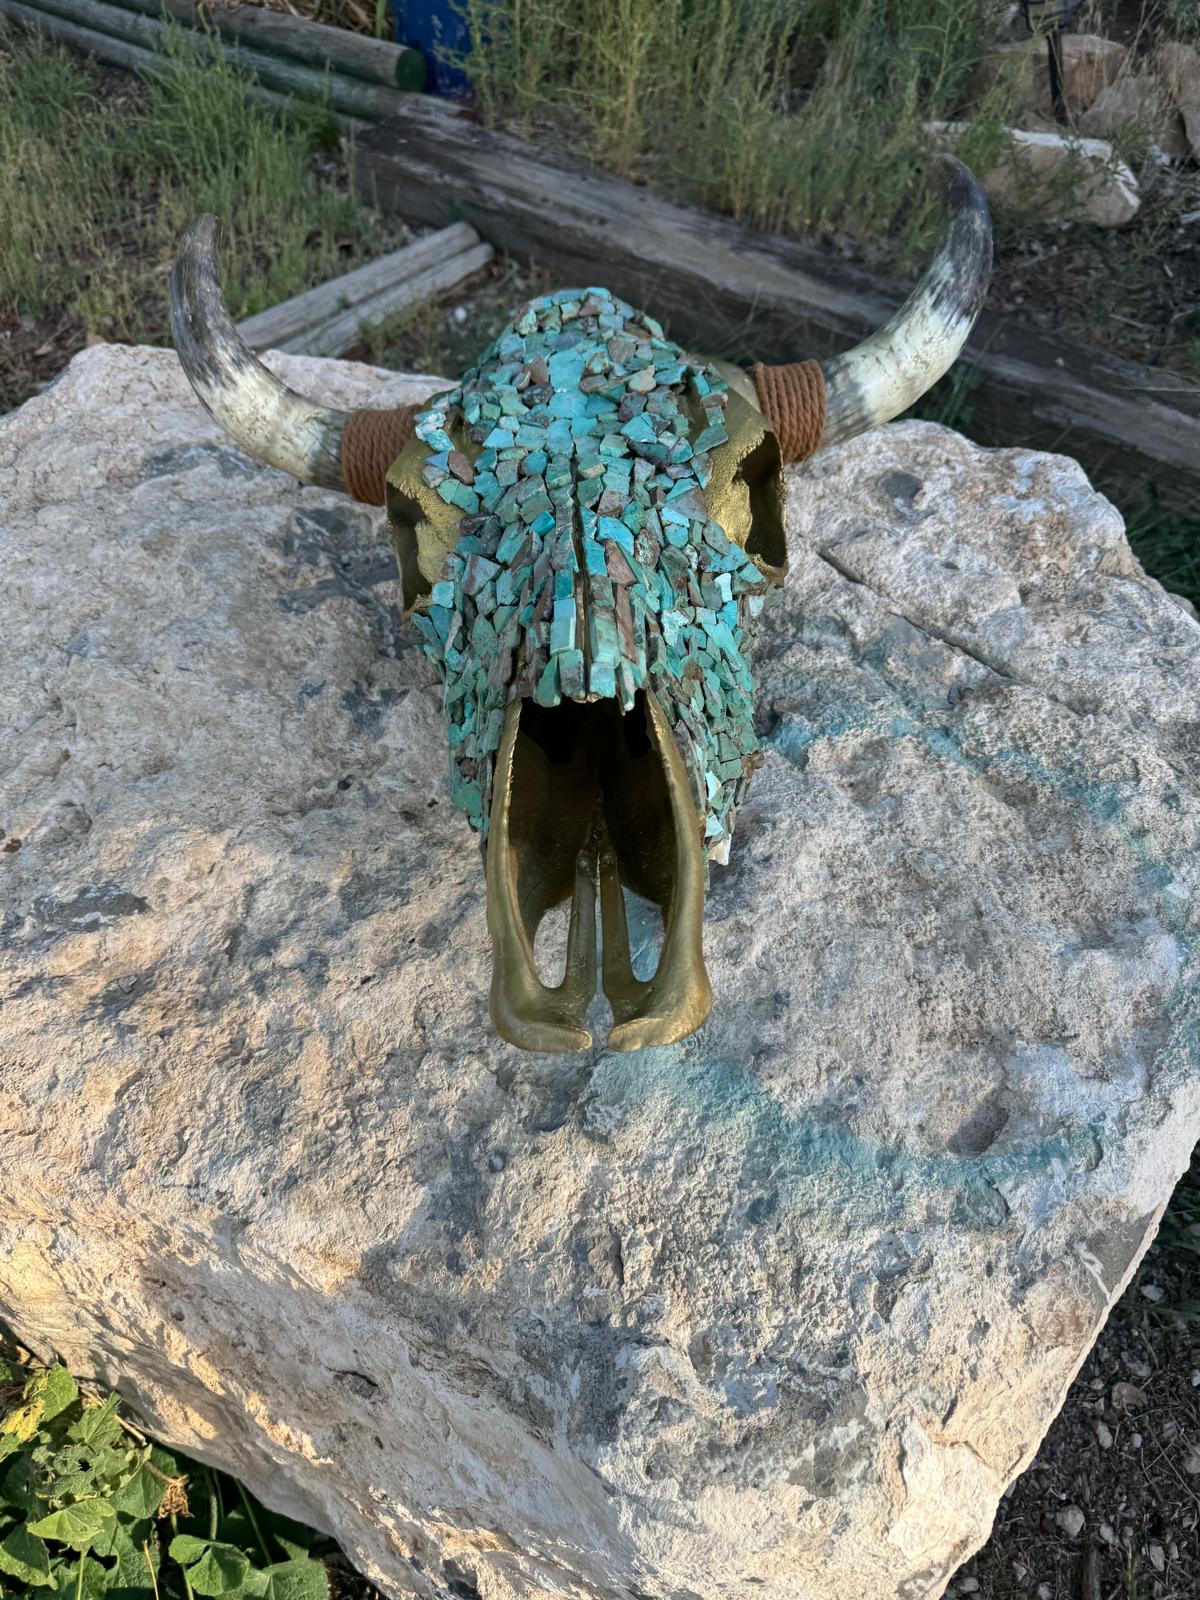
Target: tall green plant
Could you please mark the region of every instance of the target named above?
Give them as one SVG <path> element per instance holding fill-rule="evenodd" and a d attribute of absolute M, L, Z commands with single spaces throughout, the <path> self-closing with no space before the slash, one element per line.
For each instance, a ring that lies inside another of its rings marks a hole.
<path fill-rule="evenodd" d="M 926 233 L 932 210 L 912 209 L 931 143 L 924 124 L 959 112 L 986 42 L 986 0 L 702 0 L 462 0 L 476 43 L 467 63 L 487 117 L 531 129 L 548 119 L 592 158 L 622 175 L 644 175 L 688 198 L 774 229 L 818 229 L 868 238 L 906 228 L 916 236 Z M 998 83 L 975 109 L 968 156 L 981 161 L 998 153 L 1014 83 Z"/>
<path fill-rule="evenodd" d="M 95 1400 L 86 1397 L 66 1368 L 0 1363 L 0 1594 L 18 1596 L 52 1595 L 69 1600 L 188 1600 L 199 1595 L 237 1600 L 328 1600 L 329 1582 L 325 1566 L 307 1553 L 314 1536 L 257 1506 L 238 1487 L 214 1474 L 152 1444 L 122 1416 L 118 1395 Z"/>
<path fill-rule="evenodd" d="M 167 334 L 166 275 L 173 246 L 184 226 L 201 211 L 213 211 L 227 224 L 222 254 L 229 302 L 235 317 L 245 316 L 335 275 L 389 243 L 393 233 L 350 192 L 341 157 L 326 157 L 327 175 L 318 171 L 313 158 L 332 125 L 327 113 L 298 106 L 288 115 L 247 99 L 248 82 L 233 53 L 197 58 L 195 42 L 172 26 L 160 68 L 146 84 L 117 101 L 101 93 L 90 68 L 58 45 L 0 26 L 0 322 L 47 318 L 80 328 L 80 338 L 159 341 Z M 0 344 L 0 411 L 24 398 L 29 380 L 7 366 Z"/>

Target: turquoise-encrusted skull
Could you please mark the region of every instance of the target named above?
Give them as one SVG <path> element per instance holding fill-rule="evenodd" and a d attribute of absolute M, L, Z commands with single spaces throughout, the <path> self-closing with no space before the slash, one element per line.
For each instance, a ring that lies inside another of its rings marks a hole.
<path fill-rule="evenodd" d="M 706 494 L 713 476 L 712 453 L 728 446 L 728 386 L 713 368 L 692 361 L 648 318 L 598 288 L 554 294 L 533 301 L 453 390 L 418 415 L 414 432 L 426 449 L 420 480 L 461 515 L 458 538 L 428 596 L 420 598 L 412 622 L 445 678 L 454 801 L 486 839 L 494 762 L 510 698 L 520 694 L 549 709 L 566 700 L 614 699 L 630 712 L 641 689 L 652 687 L 680 745 L 709 848 L 720 851 L 730 838 L 735 810 L 760 755 L 753 727 L 754 683 L 748 658 L 753 626 L 773 577 L 715 521 Z M 412 453 L 392 481 L 412 471 Z"/>
<path fill-rule="evenodd" d="M 202 402 L 240 443 L 275 466 L 387 508 L 404 597 L 416 635 L 444 678 L 453 797 L 483 841 L 493 962 L 491 1017 L 502 1036 L 528 1049 L 574 1050 L 592 1043 L 585 1017 L 600 981 L 614 1013 L 609 1046 L 624 1050 L 679 1040 L 701 1025 L 712 1001 L 701 949 L 709 857 L 726 860 L 736 808 L 759 761 L 750 655 L 755 620 L 786 569 L 781 460 L 794 460 L 901 413 L 952 364 L 981 306 L 992 258 L 986 201 L 968 170 L 942 157 L 950 215 L 933 265 L 892 321 L 854 350 L 825 361 L 741 371 L 690 357 L 654 321 L 598 287 L 533 300 L 453 390 L 420 407 L 346 413 L 313 404 L 286 387 L 243 344 L 219 296 L 214 218 L 203 218 L 184 235 L 172 276 L 172 324 L 179 356 Z M 631 895 L 661 914 L 661 940 L 653 970 L 635 974 L 626 912 Z M 534 951 L 548 912 L 570 904 L 563 978 L 544 982 Z"/>

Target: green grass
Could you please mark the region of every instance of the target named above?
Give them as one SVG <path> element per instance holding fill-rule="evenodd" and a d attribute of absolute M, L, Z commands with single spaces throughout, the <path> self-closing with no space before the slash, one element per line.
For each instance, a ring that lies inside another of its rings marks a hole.
<path fill-rule="evenodd" d="M 326 157 L 327 175 L 316 172 L 313 153 L 330 140 L 332 122 L 320 109 L 289 115 L 246 101 L 244 79 L 225 57 L 198 70 L 183 33 L 176 33 L 161 70 L 132 100 L 117 101 L 100 91 L 94 68 L 52 42 L 0 25 L 0 327 L 33 323 L 73 328 L 75 347 L 89 339 L 160 342 L 167 337 L 167 274 L 175 241 L 186 223 L 205 210 L 224 220 L 223 264 L 231 312 L 238 318 L 290 296 L 385 247 L 390 236 L 385 223 L 348 193 L 339 157 Z M 28 352 L 0 340 L 0 412 L 16 404 L 34 388 Z"/>
<path fill-rule="evenodd" d="M 647 177 L 671 193 L 772 229 L 846 233 L 859 241 L 897 237 L 904 256 L 927 232 L 932 207 L 912 204 L 928 164 L 922 122 L 960 111 L 985 42 L 988 5 L 979 0 L 611 0 L 463 0 L 477 43 L 467 62 L 486 117 L 533 131 L 546 119 L 591 158 L 618 174 Z M 997 85 L 976 108 L 963 156 L 977 166 L 987 166 L 1004 146 L 1001 126 L 1013 86 Z"/>

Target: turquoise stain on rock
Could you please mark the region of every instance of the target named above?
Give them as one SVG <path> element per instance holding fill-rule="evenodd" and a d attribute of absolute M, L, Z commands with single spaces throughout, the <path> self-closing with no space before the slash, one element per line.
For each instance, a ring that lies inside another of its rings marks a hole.
<path fill-rule="evenodd" d="M 610 1110 L 627 1109 L 630 1125 L 644 1125 L 646 1102 L 667 1100 L 677 1107 L 678 1147 L 736 1164 L 739 1155 L 759 1173 L 769 1170 L 783 1206 L 834 1230 L 852 1216 L 856 1225 L 899 1225 L 907 1216 L 926 1225 L 931 1199 L 951 1226 L 970 1231 L 993 1231 L 1004 1224 L 1010 1212 L 1008 1196 L 1033 1180 L 1044 1186 L 1055 1204 L 1066 1203 L 1101 1158 L 1103 1126 L 1099 1121 L 1051 1135 L 1029 1137 L 1016 1146 L 972 1156 L 912 1151 L 901 1144 L 866 1140 L 840 1124 L 813 1114 L 790 1115 L 777 1103 L 748 1063 L 724 1056 L 706 1057 L 678 1044 L 601 1058 L 590 1082 L 591 1097 Z M 651 1122 L 662 1117 L 660 1109 L 650 1114 Z"/>

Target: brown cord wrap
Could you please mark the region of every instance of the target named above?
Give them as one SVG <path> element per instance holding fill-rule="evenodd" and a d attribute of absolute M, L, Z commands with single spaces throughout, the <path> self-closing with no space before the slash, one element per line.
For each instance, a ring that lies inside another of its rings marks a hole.
<path fill-rule="evenodd" d="M 807 360 L 802 362 L 775 366 L 755 364 L 750 371 L 761 409 L 779 442 L 782 459 L 785 463 L 802 461 L 812 455 L 820 444 L 826 417 L 826 396 L 824 375 L 818 360 Z"/>
<path fill-rule="evenodd" d="M 402 406 L 390 409 L 360 409 L 351 413 L 343 433 L 341 445 L 341 467 L 347 491 L 357 501 L 374 505 L 384 505 L 387 471 L 410 439 L 418 406 Z"/>

